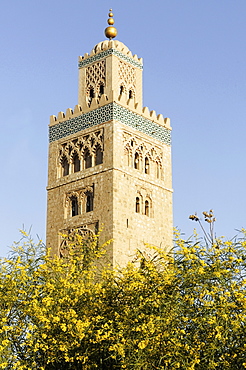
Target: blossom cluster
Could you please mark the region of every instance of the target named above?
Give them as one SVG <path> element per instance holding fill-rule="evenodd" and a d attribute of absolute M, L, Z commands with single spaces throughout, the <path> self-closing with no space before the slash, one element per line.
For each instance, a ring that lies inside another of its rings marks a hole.
<path fill-rule="evenodd" d="M 149 256 L 138 251 L 135 259 L 124 267 L 113 268 L 107 261 L 107 245 L 99 247 L 97 235 L 85 241 L 81 235 L 76 235 L 67 242 L 68 253 L 66 258 L 51 257 L 40 241 L 36 246 L 28 236 L 24 243 L 17 245 L 8 259 L 2 259 L 0 269 L 0 369 L 11 370 L 95 369 L 160 370 L 172 370 L 177 369 L 190 370 L 221 369 L 240 370 L 246 367 L 245 335 L 246 313 L 246 237 L 244 229 L 242 238 L 227 241 L 221 238 L 214 243 L 207 243 L 195 236 L 187 241 L 183 240 L 176 229 L 175 234 L 175 249 L 170 251 L 150 246 Z"/>

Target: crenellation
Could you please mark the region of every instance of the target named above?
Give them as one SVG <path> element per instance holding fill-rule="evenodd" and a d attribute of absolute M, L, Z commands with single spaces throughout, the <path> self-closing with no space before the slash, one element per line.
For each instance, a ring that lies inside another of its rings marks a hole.
<path fill-rule="evenodd" d="M 102 58 L 109 53 L 115 53 L 120 57 L 126 60 L 131 63 L 132 62 L 137 67 L 142 69 L 143 60 L 142 58 L 138 58 L 136 54 L 133 55 L 131 51 L 121 42 L 112 40 L 108 41 L 109 40 L 106 40 L 99 43 L 93 48 L 89 54 L 87 53 L 84 54 L 84 57 L 79 56 L 79 66 L 82 62 L 81 66 L 85 64 L 86 65 L 94 62 L 94 58 Z"/>
<path fill-rule="evenodd" d="M 145 118 L 150 119 L 150 115 L 149 108 L 147 107 L 143 107 L 142 112 L 145 117 Z"/>
<path fill-rule="evenodd" d="M 90 110 L 94 110 L 94 109 L 98 108 L 99 105 L 98 100 L 96 97 L 94 99 L 93 97 L 90 105 Z"/>
<path fill-rule="evenodd" d="M 151 110 L 150 113 L 150 118 L 155 121 L 157 120 L 157 118 L 155 110 Z"/>
<path fill-rule="evenodd" d="M 156 114 L 155 110 L 149 111 L 148 107 L 141 108 L 140 104 L 135 102 L 135 98 L 126 99 L 126 95 L 122 94 L 117 97 L 115 95 L 112 91 L 109 97 L 105 94 L 98 98 L 93 98 L 90 107 L 86 106 L 83 110 L 81 105 L 76 105 L 73 110 L 70 108 L 68 108 L 65 115 L 64 112 L 59 112 L 57 116 L 53 115 L 50 116 L 50 126 L 53 126 L 65 121 L 81 116 L 81 114 L 88 113 L 94 111 L 94 110 L 107 105 L 111 102 L 115 102 L 128 109 L 138 115 L 148 120 L 152 121 L 160 126 L 167 128 L 169 130 L 171 130 L 170 119 L 168 118 L 163 118 L 163 114 Z"/>
<path fill-rule="evenodd" d="M 107 50 L 108 48 L 108 46 L 106 42 L 102 42 L 101 49 L 103 50 Z"/>
<path fill-rule="evenodd" d="M 103 42 L 108 42 L 108 49 L 113 48 L 115 46 L 117 49 L 118 44 L 116 44 L 117 40 L 106 40 Z"/>
<path fill-rule="evenodd" d="M 75 104 L 74 111 L 74 115 L 79 114 L 82 112 L 82 106 L 78 104 L 76 106 Z"/>
<path fill-rule="evenodd" d="M 67 108 L 66 111 L 65 118 L 68 119 L 72 118 L 73 114 L 74 114 L 72 109 L 71 108 Z"/>
<path fill-rule="evenodd" d="M 170 129 L 171 129 L 170 118 L 166 117 L 165 119 L 164 117 L 164 123 L 166 126 L 167 127 Z"/>
<path fill-rule="evenodd" d="M 134 107 L 137 114 L 141 114 L 142 112 L 142 108 L 140 104 L 139 103 L 135 103 L 135 107 Z"/>
<path fill-rule="evenodd" d="M 62 111 L 61 110 L 58 114 L 57 119 L 57 121 L 62 120 L 65 118 L 65 113 Z"/>
<path fill-rule="evenodd" d="M 58 118 L 54 115 L 51 115 L 50 118 L 50 125 L 54 124 L 55 122 L 56 124 L 57 119 Z"/>
<path fill-rule="evenodd" d="M 102 94 L 100 98 L 99 99 L 99 106 L 102 106 L 108 103 L 108 98 L 106 94 Z"/>
<path fill-rule="evenodd" d="M 159 124 L 163 126 L 165 124 L 164 119 L 162 114 L 158 114 L 157 116 L 157 120 Z"/>
<path fill-rule="evenodd" d="M 126 94 L 123 93 L 119 95 L 117 101 L 118 99 L 118 102 L 125 106 L 127 105 L 127 98 Z"/>
<path fill-rule="evenodd" d="M 133 110 L 135 110 L 135 99 L 133 98 L 129 98 L 131 99 L 128 99 L 126 103 L 128 107 L 129 108 Z"/>

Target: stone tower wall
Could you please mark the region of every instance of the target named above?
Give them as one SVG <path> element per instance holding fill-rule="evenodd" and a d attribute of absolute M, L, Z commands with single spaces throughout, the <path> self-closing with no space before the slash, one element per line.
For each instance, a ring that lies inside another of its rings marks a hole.
<path fill-rule="evenodd" d="M 113 199 L 112 182 L 113 184 L 113 173 L 112 169 L 113 159 L 113 152 L 111 144 L 112 140 L 112 125 L 108 123 L 96 126 L 96 128 L 84 130 L 83 133 L 72 135 L 54 142 L 50 144 L 49 156 L 48 201 L 47 224 L 47 247 L 51 247 L 54 253 L 58 253 L 59 247 L 59 237 L 58 233 L 73 228 L 77 228 L 85 225 L 89 225 L 95 233 L 95 225 L 100 228 L 103 227 L 101 242 L 105 242 L 112 237 Z M 65 143 L 72 143 L 74 139 L 92 134 L 101 130 L 103 130 L 103 140 L 104 152 L 103 163 L 89 168 L 83 169 L 79 172 L 71 173 L 67 176 L 59 176 L 60 163 L 59 162 L 61 146 Z M 71 213 L 66 212 L 66 197 L 74 193 L 80 193 L 90 187 L 93 187 L 94 198 L 93 205 L 93 211 L 89 212 L 85 212 L 85 205 L 81 204 L 79 215 L 71 217 Z"/>
<path fill-rule="evenodd" d="M 113 258 L 114 264 L 125 262 L 134 255 L 137 249 L 144 250 L 146 243 L 168 249 L 172 247 L 172 199 L 171 176 L 171 147 L 150 138 L 146 135 L 140 133 L 136 130 L 127 128 L 119 122 L 115 122 L 114 127 L 114 150 L 113 154 L 114 162 L 113 193 L 113 212 L 114 216 L 113 229 L 113 238 L 117 247 L 113 251 Z M 160 177 L 158 180 L 156 176 L 155 159 L 161 155 L 162 167 Z M 137 151 L 143 155 L 140 161 L 140 169 L 134 168 L 134 153 Z M 144 162 L 145 157 L 152 151 L 152 153 L 149 157 L 149 173 L 145 173 Z M 129 152 L 125 149 L 133 141 L 132 154 L 129 161 Z M 140 212 L 136 213 L 136 197 L 140 197 Z M 149 215 L 145 215 L 145 200 L 149 201 Z"/>

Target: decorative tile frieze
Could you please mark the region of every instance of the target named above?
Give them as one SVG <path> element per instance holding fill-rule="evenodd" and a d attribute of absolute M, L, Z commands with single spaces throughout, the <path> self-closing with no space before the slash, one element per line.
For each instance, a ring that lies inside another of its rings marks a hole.
<path fill-rule="evenodd" d="M 137 67 L 141 69 L 143 69 L 143 65 L 141 62 L 137 61 L 126 55 L 115 49 L 107 49 L 109 50 L 105 50 L 100 53 L 99 53 L 87 58 L 86 59 L 79 62 L 78 67 L 81 68 L 88 65 L 100 60 L 110 55 L 115 55 L 121 59 L 129 63 L 135 67 Z"/>
<path fill-rule="evenodd" d="M 113 119 L 120 121 L 122 123 L 132 127 L 168 145 L 171 145 L 171 131 L 162 126 L 161 126 L 154 122 L 117 104 L 113 103 L 114 104 L 113 115 Z"/>
<path fill-rule="evenodd" d="M 86 129 L 114 119 L 120 122 L 152 137 L 168 145 L 171 145 L 171 131 L 156 123 L 113 102 L 89 112 L 62 122 L 60 122 L 55 125 L 49 127 L 49 141 L 52 142 Z"/>

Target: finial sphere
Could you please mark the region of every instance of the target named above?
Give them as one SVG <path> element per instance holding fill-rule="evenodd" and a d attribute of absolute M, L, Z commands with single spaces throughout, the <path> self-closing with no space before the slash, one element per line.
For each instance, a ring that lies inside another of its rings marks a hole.
<path fill-rule="evenodd" d="M 110 40 L 116 37 L 117 35 L 117 30 L 114 26 L 113 28 L 114 23 L 114 19 L 112 18 L 113 16 L 112 9 L 109 9 L 109 14 L 108 14 L 110 18 L 108 20 L 109 28 L 108 26 L 105 30 L 105 33 L 106 37 L 110 39 Z"/>
<path fill-rule="evenodd" d="M 108 24 L 111 25 L 115 24 L 114 23 L 114 19 L 113 18 L 109 18 L 108 20 Z"/>
<path fill-rule="evenodd" d="M 117 29 L 114 27 L 110 26 L 106 28 L 105 31 L 105 36 L 110 39 L 115 38 L 117 35 Z"/>

